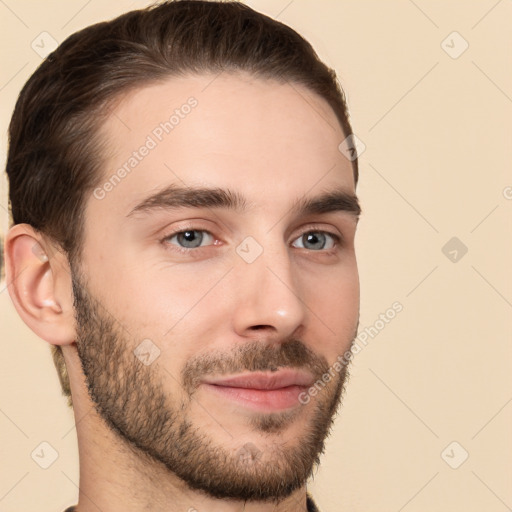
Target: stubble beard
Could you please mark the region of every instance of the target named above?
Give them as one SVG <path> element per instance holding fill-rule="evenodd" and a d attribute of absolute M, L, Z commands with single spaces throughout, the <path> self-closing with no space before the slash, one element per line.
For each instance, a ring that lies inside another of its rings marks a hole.
<path fill-rule="evenodd" d="M 237 444 L 234 435 L 228 448 L 191 420 L 189 413 L 199 381 L 206 373 L 269 370 L 279 367 L 295 367 L 309 370 L 320 380 L 329 370 L 328 361 L 312 352 L 299 340 L 293 339 L 271 346 L 258 342 L 242 345 L 235 353 L 202 355 L 187 361 L 180 375 L 173 376 L 182 386 L 181 398 L 176 399 L 166 390 L 162 377 L 163 368 L 154 363 L 149 366 L 142 364 L 132 352 L 138 343 L 128 333 L 88 291 L 80 274 L 72 271 L 72 280 L 77 328 L 77 348 L 89 395 L 98 413 L 105 423 L 141 461 L 146 467 L 157 461 L 192 488 L 214 498 L 246 501 L 279 502 L 304 485 L 318 464 L 341 401 L 348 374 L 348 365 L 343 365 L 341 371 L 306 405 L 278 413 L 254 413 L 250 418 L 247 432 L 256 431 L 254 442 Z M 307 416 L 301 436 L 291 444 L 283 442 L 278 434 L 302 416 Z M 216 420 L 229 435 L 229 422 L 223 423 Z M 201 401 L 201 407 L 208 406 Z"/>

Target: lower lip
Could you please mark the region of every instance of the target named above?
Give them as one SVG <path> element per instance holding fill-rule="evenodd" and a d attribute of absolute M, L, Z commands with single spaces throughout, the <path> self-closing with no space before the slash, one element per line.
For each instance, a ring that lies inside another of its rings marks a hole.
<path fill-rule="evenodd" d="M 296 385 L 278 389 L 269 390 L 265 390 L 249 388 L 241 388 L 224 386 L 208 384 L 204 384 L 206 388 L 228 399 L 238 402 L 245 406 L 255 409 L 265 411 L 274 411 L 291 408 L 300 404 L 299 395 L 307 389 L 307 387 Z"/>

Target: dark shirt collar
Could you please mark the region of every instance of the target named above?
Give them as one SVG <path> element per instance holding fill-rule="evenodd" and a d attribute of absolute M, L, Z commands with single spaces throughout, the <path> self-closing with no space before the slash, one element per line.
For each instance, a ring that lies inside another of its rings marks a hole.
<path fill-rule="evenodd" d="M 307 512 L 319 512 L 317 507 L 312 498 L 308 493 L 307 495 Z M 71 507 L 67 508 L 64 512 L 75 512 L 75 505 Z"/>

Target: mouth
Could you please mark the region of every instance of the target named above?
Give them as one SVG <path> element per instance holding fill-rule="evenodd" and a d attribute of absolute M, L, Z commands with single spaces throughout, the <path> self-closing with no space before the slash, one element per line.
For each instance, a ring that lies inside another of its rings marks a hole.
<path fill-rule="evenodd" d="M 310 387 L 315 382 L 312 374 L 303 371 L 293 370 L 282 370 L 277 372 L 254 372 L 217 379 L 207 379 L 202 381 L 202 385 L 209 391 L 224 399 L 234 401 L 245 407 L 261 411 L 277 411 L 294 407 L 300 405 L 299 395 Z"/>

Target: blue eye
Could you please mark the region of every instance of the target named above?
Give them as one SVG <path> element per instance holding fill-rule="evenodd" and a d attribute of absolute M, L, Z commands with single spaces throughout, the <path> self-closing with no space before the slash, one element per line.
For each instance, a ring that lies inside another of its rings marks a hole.
<path fill-rule="evenodd" d="M 165 238 L 164 241 L 170 241 L 175 238 L 179 242 L 181 249 L 192 249 L 200 247 L 202 242 L 209 237 L 213 240 L 213 236 L 207 231 L 203 230 L 188 229 L 183 231 L 177 232 Z M 202 234 L 205 233 L 206 237 Z"/>
<path fill-rule="evenodd" d="M 161 242 L 173 246 L 173 249 L 183 253 L 191 253 L 193 249 L 197 249 L 211 245 L 215 245 L 213 235 L 206 230 L 189 228 L 184 230 L 178 231 L 170 234 L 161 240 Z M 317 230 L 310 230 L 305 232 L 296 239 L 293 246 L 298 248 L 310 250 L 314 252 L 326 252 L 331 251 L 342 242 L 342 236 L 325 231 Z M 294 244 L 299 240 L 299 245 Z"/>
<path fill-rule="evenodd" d="M 333 249 L 335 245 L 341 241 L 341 237 L 337 235 L 328 232 L 322 231 L 309 231 L 302 234 L 297 240 L 303 241 L 303 245 L 298 247 L 302 248 L 315 250 L 326 250 Z M 325 243 L 329 244 L 328 236 L 334 241 L 327 248 Z"/>

